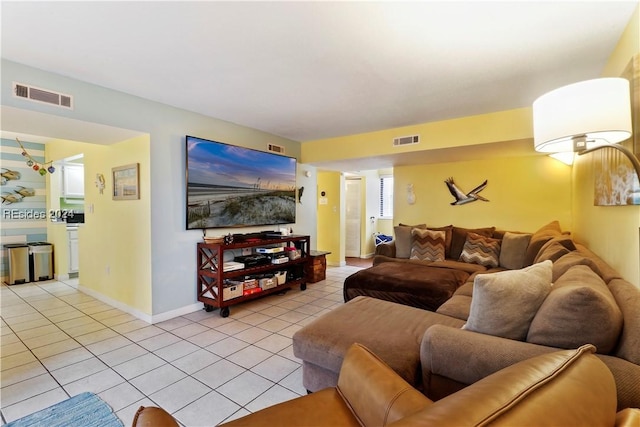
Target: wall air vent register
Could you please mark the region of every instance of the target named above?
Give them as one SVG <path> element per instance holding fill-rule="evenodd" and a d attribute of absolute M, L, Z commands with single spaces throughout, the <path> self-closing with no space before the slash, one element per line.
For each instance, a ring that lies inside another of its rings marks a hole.
<path fill-rule="evenodd" d="M 285 147 L 283 146 L 272 144 L 268 144 L 268 151 L 280 154 L 285 154 Z"/>
<path fill-rule="evenodd" d="M 418 144 L 420 141 L 420 136 L 418 135 L 413 135 L 409 136 L 397 137 L 393 139 L 393 146 L 401 146 L 405 145 Z"/>
<path fill-rule="evenodd" d="M 36 102 L 49 104 L 68 109 L 73 109 L 73 96 L 45 89 L 35 87 L 20 83 L 13 82 L 13 93 L 15 97 L 21 98 Z"/>

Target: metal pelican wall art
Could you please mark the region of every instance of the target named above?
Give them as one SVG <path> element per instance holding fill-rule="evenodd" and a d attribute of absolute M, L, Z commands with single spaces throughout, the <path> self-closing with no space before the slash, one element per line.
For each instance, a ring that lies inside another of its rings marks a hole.
<path fill-rule="evenodd" d="M 453 178 L 451 177 L 447 179 L 446 178 L 445 182 L 449 190 L 456 200 L 450 204 L 453 205 L 461 205 L 480 200 L 488 202 L 489 200 L 479 195 L 478 193 L 485 189 L 487 185 L 488 181 L 486 180 L 481 184 L 466 194 L 459 189 L 454 182 Z"/>

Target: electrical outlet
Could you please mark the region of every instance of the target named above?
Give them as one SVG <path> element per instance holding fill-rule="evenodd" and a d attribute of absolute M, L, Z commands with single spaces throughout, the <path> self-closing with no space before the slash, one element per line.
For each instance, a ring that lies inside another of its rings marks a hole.
<path fill-rule="evenodd" d="M 243 257 L 245 255 L 251 255 L 252 253 L 252 249 L 250 248 L 242 248 L 242 253 Z"/>

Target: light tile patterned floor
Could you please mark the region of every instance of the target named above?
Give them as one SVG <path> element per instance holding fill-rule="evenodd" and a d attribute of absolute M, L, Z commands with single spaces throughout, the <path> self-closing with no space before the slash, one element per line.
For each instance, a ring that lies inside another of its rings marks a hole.
<path fill-rule="evenodd" d="M 72 282 L 48 281 L 1 287 L 1 378 L 0 403 L 3 424 L 86 391 L 95 392 L 112 407 L 125 426 L 130 425 L 134 414 L 140 405 L 160 406 L 171 412 L 183 426 L 211 426 L 304 394 L 301 378 L 301 362 L 293 356 L 291 338 L 299 328 L 343 302 L 342 289 L 344 278 L 361 268 L 347 266 L 327 269 L 327 280 L 308 285 L 306 292 L 296 287 L 282 295 L 272 295 L 232 307 L 229 318 L 221 318 L 217 310 L 209 313 L 202 310 L 153 325 L 149 324 L 78 291 Z"/>

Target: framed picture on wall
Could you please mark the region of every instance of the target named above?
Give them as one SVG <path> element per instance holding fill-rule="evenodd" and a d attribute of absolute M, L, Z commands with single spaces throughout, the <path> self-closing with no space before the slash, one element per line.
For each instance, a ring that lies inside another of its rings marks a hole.
<path fill-rule="evenodd" d="M 130 200 L 139 199 L 139 163 L 135 163 L 118 167 L 112 168 L 113 187 L 112 200 Z"/>
<path fill-rule="evenodd" d="M 593 156 L 595 176 L 594 191 L 594 205 L 600 206 L 640 205 L 640 182 L 631 162 L 621 152 L 611 149 L 602 149 Z M 633 153 L 636 157 L 640 157 L 640 54 L 633 57 L 621 76 L 630 81 L 631 116 L 633 135 L 627 140 L 620 143 Z"/>

